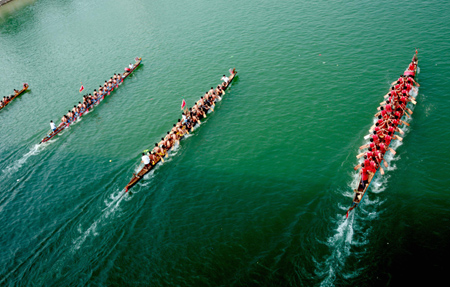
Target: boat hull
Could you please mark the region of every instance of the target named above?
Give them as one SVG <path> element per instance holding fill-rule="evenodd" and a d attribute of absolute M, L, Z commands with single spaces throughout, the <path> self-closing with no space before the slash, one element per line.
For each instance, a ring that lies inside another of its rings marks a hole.
<path fill-rule="evenodd" d="M 48 141 L 65 129 L 81 117 L 88 112 L 94 107 L 100 103 L 104 98 L 104 94 L 102 98 L 102 99 L 95 104 L 93 104 L 87 108 L 85 112 L 81 113 L 81 115 L 72 122 L 67 124 L 58 126 L 55 130 L 55 131 L 50 132 L 46 137 L 41 140 L 40 144 Z M 124 73 L 124 75 L 122 79 L 122 83 L 139 65 L 140 67 L 142 60 L 140 59 L 133 68 L 128 72 Z M 116 88 L 113 89 L 117 89 L 117 86 Z"/>
<path fill-rule="evenodd" d="M 14 100 L 16 98 L 21 95 L 27 90 L 28 90 L 29 86 L 30 85 L 26 84 L 25 85 L 22 90 L 21 90 L 16 94 L 7 102 L 1 107 L 0 106 L 0 110 L 1 110 Z"/>
<path fill-rule="evenodd" d="M 161 162 L 161 159 L 157 159 L 159 160 L 153 165 L 150 165 L 147 167 L 142 168 L 137 174 L 134 174 L 129 183 L 125 186 L 125 190 L 126 192 L 135 185 L 148 173 L 152 170 L 153 170 L 156 165 L 160 162 Z M 224 88 L 224 91 L 228 89 L 230 86 L 235 77 L 237 73 L 236 71 L 235 73 L 230 76 L 230 80 L 226 88 Z M 168 152 L 167 150 L 167 154 L 174 148 L 172 147 Z M 180 140 L 184 138 L 182 136 L 182 138 Z"/>
<path fill-rule="evenodd" d="M 372 183 L 375 179 L 379 172 L 380 168 L 377 168 L 377 169 L 373 175 L 369 175 L 369 181 L 367 185 L 363 188 L 362 179 L 360 178 L 357 189 L 354 190 L 355 193 L 352 200 L 352 205 L 347 212 L 347 216 L 348 218 L 349 212 L 358 207 L 358 206 L 362 204 L 364 197 L 366 193 L 369 189 Z M 404 73 L 404 75 L 411 76 L 415 77 L 418 73 L 418 64 L 415 69 L 414 73 L 411 72 L 407 70 Z M 383 154 L 383 158 L 379 165 L 381 167 L 383 163 L 385 160 Z M 386 148 L 386 153 L 392 143 L 392 139 L 390 143 Z M 403 113 L 401 120 L 405 120 L 405 116 Z M 418 89 L 417 87 L 417 91 L 418 93 Z"/>

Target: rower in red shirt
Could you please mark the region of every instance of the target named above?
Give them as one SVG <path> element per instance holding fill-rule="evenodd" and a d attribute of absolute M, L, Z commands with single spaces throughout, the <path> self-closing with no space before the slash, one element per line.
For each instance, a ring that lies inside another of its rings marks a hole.
<path fill-rule="evenodd" d="M 389 146 L 392 139 L 391 135 L 393 134 L 389 132 L 388 133 L 384 138 L 384 141 L 387 147 L 388 146 Z"/>
<path fill-rule="evenodd" d="M 385 154 L 386 152 L 386 145 L 382 142 L 380 142 L 379 149 L 381 154 Z"/>
<path fill-rule="evenodd" d="M 394 116 L 394 119 L 392 120 L 392 124 L 394 127 L 398 126 L 399 123 L 398 116 Z"/>
<path fill-rule="evenodd" d="M 367 158 L 370 160 L 372 158 L 373 154 L 372 149 L 373 151 L 373 149 L 369 147 L 367 152 L 366 153 Z"/>
<path fill-rule="evenodd" d="M 375 173 L 377 169 L 377 165 L 375 161 L 374 162 L 373 157 L 371 161 L 370 159 L 370 166 L 368 170 L 370 172 Z"/>
<path fill-rule="evenodd" d="M 386 101 L 386 104 L 384 108 L 386 109 L 386 112 L 391 113 L 392 113 L 392 107 L 389 101 Z"/>
<path fill-rule="evenodd" d="M 372 138 L 374 143 L 377 144 L 379 143 L 379 139 L 377 135 L 377 133 L 378 132 L 374 131 L 373 132 Z"/>
<path fill-rule="evenodd" d="M 366 156 L 368 155 L 364 155 L 364 165 L 367 167 L 371 166 L 370 165 L 370 159 Z"/>

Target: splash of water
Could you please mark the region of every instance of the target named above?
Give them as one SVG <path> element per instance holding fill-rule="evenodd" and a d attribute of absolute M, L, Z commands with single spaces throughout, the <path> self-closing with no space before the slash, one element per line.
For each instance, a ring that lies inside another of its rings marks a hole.
<path fill-rule="evenodd" d="M 30 150 L 19 159 L 8 166 L 3 170 L 3 173 L 10 176 L 16 172 L 26 163 L 29 158 L 40 153 L 43 149 L 44 150 L 47 145 L 41 144 L 43 145 L 37 144 L 30 148 Z"/>

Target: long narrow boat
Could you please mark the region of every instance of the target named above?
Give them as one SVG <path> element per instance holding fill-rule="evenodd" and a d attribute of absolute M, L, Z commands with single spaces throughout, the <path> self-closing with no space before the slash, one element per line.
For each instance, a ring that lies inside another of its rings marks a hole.
<path fill-rule="evenodd" d="M 130 181 L 125 187 L 125 192 L 128 192 L 128 190 L 138 183 L 144 176 L 145 175 L 151 171 L 161 160 L 161 158 L 157 158 L 159 159 L 153 164 L 150 164 L 146 167 L 145 165 L 137 174 L 133 174 L 133 175 Z M 223 89 L 225 91 L 231 84 L 237 73 L 234 68 L 230 73 L 229 81 L 227 86 Z M 171 151 L 174 147 L 173 147 L 167 151 L 167 154 Z M 179 140 L 183 139 L 184 135 L 183 137 Z M 163 163 L 165 161 L 163 160 L 162 160 Z"/>
<path fill-rule="evenodd" d="M 10 103 L 17 97 L 24 93 L 28 88 L 30 86 L 26 83 L 24 83 L 23 86 L 22 90 L 19 91 L 13 95 L 12 96 L 12 97 L 1 106 L 0 105 L 0 110 L 7 106 Z"/>
<path fill-rule="evenodd" d="M 382 167 L 383 161 L 385 160 L 384 155 L 382 160 L 379 164 L 374 174 L 369 174 L 368 178 L 368 182 L 364 187 L 362 176 L 359 181 L 358 186 L 354 191 L 354 195 L 352 201 L 352 205 L 348 210 L 346 216 L 348 218 L 350 212 L 361 204 L 365 195 L 371 184 L 374 180 Z M 409 68 L 406 69 L 403 75 L 415 77 L 418 73 L 418 62 L 417 60 L 415 66 L 414 71 L 409 70 Z M 389 150 L 390 146 L 386 146 L 386 152 Z M 405 115 L 403 112 L 402 119 L 405 119 Z M 399 126 L 403 121 L 399 121 Z M 418 94 L 418 86 L 417 88 L 417 96 Z M 414 58 L 417 54 L 417 50 Z M 392 137 L 394 139 L 394 133 Z M 393 142 L 391 141 L 389 145 Z"/>
<path fill-rule="evenodd" d="M 101 102 L 104 98 L 104 95 L 99 101 L 88 106 L 84 112 L 80 114 L 80 116 L 70 123 L 64 124 L 60 124 L 55 130 L 48 133 L 46 137 L 45 137 L 41 140 L 40 144 L 46 142 L 68 127 L 75 122 L 85 114 L 91 110 Z M 141 58 L 136 58 L 137 62 L 133 65 L 133 68 L 129 70 L 124 72 L 122 76 L 122 81 L 120 84 L 141 64 L 142 60 Z M 117 89 L 116 87 L 112 90 Z"/>

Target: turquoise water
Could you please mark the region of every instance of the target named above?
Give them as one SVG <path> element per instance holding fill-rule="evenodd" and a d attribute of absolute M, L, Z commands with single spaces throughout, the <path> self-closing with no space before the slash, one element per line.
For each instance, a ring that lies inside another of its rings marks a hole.
<path fill-rule="evenodd" d="M 374 2 L 235 1 L 216 3 L 209 1 L 56 1 L 40 0 L 3 14 L 0 20 L 0 97 L 27 82 L 31 89 L 0 112 L 0 228 L 0 285 L 66 286 L 71 285 L 116 286 L 394 286 L 422 278 L 433 285 L 446 277 L 449 230 L 450 183 L 448 109 L 450 47 L 449 4 L 440 1 Z M 420 90 L 410 125 L 384 176 L 375 181 L 362 206 L 346 221 L 345 216 L 357 178 L 352 167 L 377 108 L 392 81 L 407 67 L 415 48 L 419 48 Z M 132 189 L 132 193 L 119 200 L 122 190 L 138 167 L 141 151 L 151 146 L 178 120 L 183 97 L 189 107 L 233 66 L 240 73 L 218 107 L 167 161 Z M 120 72 L 138 55 L 144 62 L 123 84 L 88 115 L 46 145 L 37 145 L 49 130 L 49 120 L 58 120 L 67 109 L 80 100 L 80 81 L 90 92 L 114 73 Z"/>

